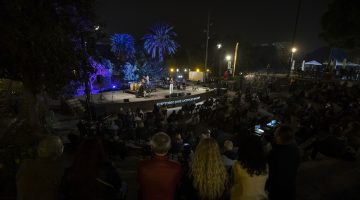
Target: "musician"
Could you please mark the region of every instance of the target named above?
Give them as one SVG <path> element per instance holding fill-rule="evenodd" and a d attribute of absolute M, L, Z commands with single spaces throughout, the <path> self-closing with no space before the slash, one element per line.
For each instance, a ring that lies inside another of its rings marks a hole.
<path fill-rule="evenodd" d="M 169 84 L 170 82 L 169 89 L 169 93 L 172 94 L 173 92 L 174 82 L 173 78 L 170 78 Z"/>
<path fill-rule="evenodd" d="M 185 90 L 186 90 L 186 81 L 184 77 L 182 80 L 182 89 Z"/>
<path fill-rule="evenodd" d="M 150 79 L 148 75 L 144 78 L 146 79 L 146 84 L 149 85 L 150 85 Z"/>

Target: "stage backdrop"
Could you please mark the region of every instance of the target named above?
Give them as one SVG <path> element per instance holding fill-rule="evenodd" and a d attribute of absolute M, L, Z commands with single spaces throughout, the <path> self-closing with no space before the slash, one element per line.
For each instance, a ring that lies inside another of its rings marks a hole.
<path fill-rule="evenodd" d="M 192 81 L 199 81 L 203 82 L 204 78 L 204 73 L 202 72 L 190 71 L 189 74 L 189 80 Z"/>

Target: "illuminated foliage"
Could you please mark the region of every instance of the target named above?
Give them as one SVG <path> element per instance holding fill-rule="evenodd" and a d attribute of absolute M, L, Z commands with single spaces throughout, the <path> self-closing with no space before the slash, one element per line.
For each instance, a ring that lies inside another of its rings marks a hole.
<path fill-rule="evenodd" d="M 117 58 L 123 61 L 125 61 L 134 56 L 135 52 L 135 44 L 134 39 L 131 35 L 127 34 L 115 34 L 111 36 L 111 50 L 115 55 Z"/>
<path fill-rule="evenodd" d="M 156 24 L 150 28 L 150 33 L 145 35 L 143 39 L 144 39 L 144 48 L 149 55 L 154 59 L 158 59 L 161 63 L 164 59 L 164 55 L 174 55 L 178 47 L 178 44 L 174 41 L 174 37 L 177 35 L 173 30 L 173 26 L 171 26 L 167 24 Z"/>

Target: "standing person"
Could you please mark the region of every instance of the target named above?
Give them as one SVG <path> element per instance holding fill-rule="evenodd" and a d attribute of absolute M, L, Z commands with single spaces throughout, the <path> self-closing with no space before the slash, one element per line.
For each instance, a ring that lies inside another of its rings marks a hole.
<path fill-rule="evenodd" d="M 253 135 L 242 138 L 239 142 L 238 159 L 233 166 L 234 183 L 231 189 L 231 200 L 263 200 L 267 199 L 267 194 L 265 190 L 265 186 L 268 175 L 268 168 L 265 154 L 263 146 L 260 137 Z"/>
<path fill-rule="evenodd" d="M 171 146 L 171 139 L 166 133 L 160 132 L 153 136 L 150 143 L 151 145 L 151 149 L 155 155 L 153 157 L 151 160 L 145 160 L 140 162 L 137 170 L 140 189 L 139 199 L 144 200 L 173 200 L 175 196 L 175 193 L 181 177 L 181 165 L 178 163 L 169 160 L 167 156 L 169 150 Z"/>
<path fill-rule="evenodd" d="M 145 78 L 146 78 L 146 83 L 149 87 L 150 83 L 150 79 L 148 74 Z"/>
<path fill-rule="evenodd" d="M 268 163 L 269 161 L 269 177 L 267 185 L 270 200 L 280 200 L 284 199 L 289 200 L 294 200 L 296 193 L 296 176 L 297 172 L 300 162 L 300 155 L 299 150 L 294 141 L 294 134 L 292 129 L 288 126 L 280 126 L 275 133 L 275 144 L 273 144 L 272 149 L 269 154 Z"/>
<path fill-rule="evenodd" d="M 91 200 L 108 199 L 106 200 L 120 199 L 124 199 L 124 191 L 122 194 L 122 181 L 114 166 L 110 161 L 106 159 L 103 147 L 101 141 L 97 139 L 85 139 L 80 146 L 72 165 L 67 171 L 63 179 L 62 188 L 60 195 L 63 199 L 70 200 L 78 200 L 82 199 Z"/>
<path fill-rule="evenodd" d="M 17 200 L 56 200 L 57 198 L 62 176 L 64 172 L 64 166 L 59 159 L 63 152 L 63 146 L 62 142 L 60 138 L 56 136 L 48 136 L 43 139 L 40 142 L 37 150 L 38 154 L 38 158 L 33 160 L 24 160 L 21 164 L 16 178 L 17 192 Z"/>
<path fill-rule="evenodd" d="M 213 200 L 224 199 L 226 195 L 226 188 L 228 181 L 228 174 L 222 161 L 220 152 L 219 147 L 215 139 L 211 138 L 203 138 L 200 142 L 196 149 L 191 161 L 189 165 L 189 172 L 187 175 L 187 179 L 183 182 L 184 193 L 188 195 L 187 199 L 194 200 Z"/>
<path fill-rule="evenodd" d="M 169 93 L 172 94 L 173 92 L 174 82 L 173 78 L 170 78 L 169 84 L 170 82 L 169 89 Z"/>

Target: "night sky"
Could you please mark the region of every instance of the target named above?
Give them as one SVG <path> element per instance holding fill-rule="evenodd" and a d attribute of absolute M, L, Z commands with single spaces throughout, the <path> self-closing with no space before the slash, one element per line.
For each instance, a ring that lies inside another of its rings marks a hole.
<path fill-rule="evenodd" d="M 211 16 L 213 40 L 222 40 L 219 38 L 229 37 L 258 44 L 285 41 L 291 41 L 294 28 L 297 5 L 297 0 L 258 0 L 214 1 L 211 3 L 201 0 L 195 1 L 181 0 L 171 0 L 163 1 L 149 0 L 145 1 L 133 0 L 99 0 L 96 5 L 97 14 L 100 20 L 106 24 L 104 28 L 106 33 L 129 33 L 134 35 L 138 39 L 147 32 L 147 28 L 152 24 L 156 22 L 167 22 L 173 25 L 178 35 L 177 40 L 182 47 L 187 48 L 195 48 L 205 43 L 205 36 L 204 29 L 206 28 L 207 14 L 211 10 Z M 305 54 L 319 47 L 326 46 L 325 42 L 319 36 L 321 28 L 320 21 L 322 14 L 326 11 L 328 3 L 332 0 L 303 0 L 300 17 L 296 42 L 300 54 Z"/>

